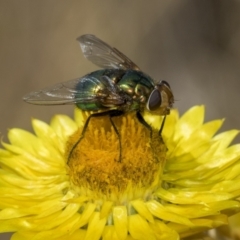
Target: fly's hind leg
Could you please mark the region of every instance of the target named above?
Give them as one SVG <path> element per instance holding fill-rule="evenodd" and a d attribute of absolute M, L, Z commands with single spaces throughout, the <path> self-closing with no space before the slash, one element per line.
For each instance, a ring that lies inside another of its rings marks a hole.
<path fill-rule="evenodd" d="M 97 113 L 91 114 L 87 119 L 84 125 L 81 136 L 80 137 L 76 143 L 75 143 L 70 152 L 68 156 L 68 159 L 67 164 L 68 164 L 74 151 L 77 146 L 81 141 L 83 139 L 88 126 L 91 119 L 91 118 L 96 117 L 100 117 L 109 115 L 110 119 L 110 121 L 117 135 L 119 140 L 120 152 L 119 157 L 119 161 L 121 161 L 121 149 L 122 151 L 121 143 L 120 134 L 117 129 L 112 119 L 112 117 L 119 116 L 123 114 L 123 112 L 118 110 L 109 110 L 109 111 Z"/>
<path fill-rule="evenodd" d="M 118 161 L 121 162 L 122 156 L 122 148 L 121 137 L 119 132 L 112 118 L 115 117 L 120 116 L 124 113 L 123 111 L 115 110 L 116 111 L 112 111 L 109 115 L 110 117 L 110 121 L 114 129 L 114 130 L 118 137 L 119 143 L 119 157 Z"/>

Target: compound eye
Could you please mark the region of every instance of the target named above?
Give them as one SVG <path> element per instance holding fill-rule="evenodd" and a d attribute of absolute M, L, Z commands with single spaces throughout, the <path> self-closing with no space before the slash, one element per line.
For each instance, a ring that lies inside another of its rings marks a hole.
<path fill-rule="evenodd" d="M 148 110 L 152 111 L 156 110 L 160 107 L 162 102 L 162 98 L 160 93 L 158 89 L 154 89 L 151 93 L 148 100 L 147 105 Z"/>

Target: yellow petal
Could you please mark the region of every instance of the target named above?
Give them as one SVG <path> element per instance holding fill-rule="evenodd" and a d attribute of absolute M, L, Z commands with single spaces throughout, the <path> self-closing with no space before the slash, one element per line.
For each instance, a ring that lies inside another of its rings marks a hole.
<path fill-rule="evenodd" d="M 82 212 L 80 220 L 76 223 L 74 227 L 75 229 L 79 229 L 81 227 L 87 224 L 88 223 L 90 218 L 93 214 L 95 209 L 96 209 L 96 205 L 91 203 L 87 203 L 85 207 L 84 208 L 83 212 Z"/>
<path fill-rule="evenodd" d="M 156 237 L 156 239 L 161 240 L 178 240 L 180 239 L 178 234 L 174 229 L 170 228 L 164 223 L 161 221 L 157 220 L 156 219 L 154 223 L 150 223 L 150 226 L 153 230 Z"/>
<path fill-rule="evenodd" d="M 58 211 L 62 209 L 66 206 L 66 203 L 61 202 L 60 199 L 53 199 L 55 200 L 44 201 L 39 203 L 35 203 L 35 204 L 26 208 L 15 208 L 17 209 L 11 208 L 7 208 L 3 209 L 0 213 L 0 219 L 9 219 L 23 216 L 37 214 L 41 211 L 50 214 L 56 211 Z"/>
<path fill-rule="evenodd" d="M 218 210 L 216 208 L 212 208 L 208 206 L 200 205 L 179 205 L 169 204 L 164 206 L 167 211 L 172 212 L 184 217 L 189 218 L 198 218 L 211 215 L 216 215 L 218 214 Z"/>
<path fill-rule="evenodd" d="M 80 229 L 78 229 L 71 234 L 72 235 L 67 234 L 62 236 L 58 238 L 55 239 L 57 240 L 78 240 L 85 239 L 86 234 L 86 230 Z"/>
<path fill-rule="evenodd" d="M 239 130 L 229 130 L 231 131 L 227 131 L 219 134 L 214 137 L 213 136 L 213 141 L 218 141 L 218 149 L 216 149 L 216 151 L 218 150 L 222 150 L 228 147 L 235 137 L 239 134 Z"/>
<path fill-rule="evenodd" d="M 113 202 L 111 201 L 105 201 L 102 206 L 100 213 L 100 218 L 103 218 L 108 216 L 110 211 L 111 211 L 113 204 Z"/>
<path fill-rule="evenodd" d="M 152 200 L 147 202 L 146 201 L 146 205 L 151 213 L 155 216 L 161 219 L 168 221 L 179 223 L 190 226 L 193 225 L 189 219 L 184 217 L 184 216 L 179 215 L 172 212 L 165 208 L 163 205 L 158 202 L 154 200 Z"/>
<path fill-rule="evenodd" d="M 15 219 L 13 220 L 0 220 L 0 231 L 1 233 L 8 232 L 14 232 L 19 230 L 19 227 L 17 223 L 19 221 Z"/>
<path fill-rule="evenodd" d="M 75 107 L 74 112 L 74 119 L 78 127 L 82 127 L 84 125 L 85 119 L 83 115 L 85 113 L 79 109 L 80 108 Z"/>
<path fill-rule="evenodd" d="M 73 225 L 74 224 L 74 220 L 72 219 L 77 219 L 79 220 L 81 216 L 80 215 L 78 212 L 79 208 L 79 204 L 70 204 L 65 207 L 67 208 L 62 209 L 59 211 L 49 216 L 45 217 L 38 217 L 32 219 L 34 220 L 29 220 L 29 222 L 33 224 L 32 229 L 36 231 L 50 230 L 55 228 L 56 227 L 63 229 L 68 226 L 67 225 L 66 222 L 69 224 Z"/>
<path fill-rule="evenodd" d="M 156 238 L 154 235 L 153 231 L 150 227 L 147 221 L 139 215 L 137 214 L 133 214 L 135 215 L 130 215 L 128 219 L 129 223 L 129 231 L 131 235 L 134 239 L 143 240 L 147 240 L 145 239 L 152 240 L 156 240 Z"/>
<path fill-rule="evenodd" d="M 222 181 L 223 179 L 230 180 L 234 178 L 238 175 L 239 171 L 240 167 L 236 168 L 235 169 L 236 165 L 225 168 L 221 171 L 215 172 L 215 175 L 212 170 L 213 176 L 209 177 L 209 181 L 214 183 L 218 181 L 218 180 Z M 232 170 L 232 174 L 231 172 Z"/>
<path fill-rule="evenodd" d="M 57 160 L 61 161 L 63 164 L 63 159 L 61 154 L 53 148 L 51 148 L 51 144 L 49 147 L 49 143 L 42 140 L 38 138 L 32 134 L 28 132 L 24 131 L 20 129 L 11 129 L 8 135 L 10 143 L 19 149 L 21 149 L 21 151 L 17 151 L 21 154 L 27 157 L 26 160 L 30 159 L 30 157 L 36 161 L 36 157 L 39 158 L 38 162 L 40 163 L 52 161 L 52 154 L 56 155 L 54 159 L 57 164 Z M 11 150 L 13 149 L 8 149 Z"/>
<path fill-rule="evenodd" d="M 119 238 L 118 237 L 115 229 L 114 226 L 110 225 L 106 226 L 105 226 L 102 236 L 102 240 L 119 240 Z"/>
<path fill-rule="evenodd" d="M 163 130 L 163 137 L 166 142 L 167 147 L 170 143 L 171 145 L 171 139 L 173 135 L 175 132 L 175 126 L 179 118 L 179 114 L 177 110 L 176 109 L 172 109 L 170 115 L 166 116 L 166 118 Z"/>
<path fill-rule="evenodd" d="M 205 170 L 205 174 L 202 174 L 203 177 L 210 177 L 218 172 L 222 171 L 227 167 L 239 160 L 240 148 L 240 143 L 239 145 L 235 145 L 228 148 L 224 150 L 217 152 L 216 156 L 214 156 L 214 158 L 210 160 L 206 163 L 201 165 L 194 170 L 197 171 L 199 172 Z M 214 173 L 210 172 L 211 169 L 215 170 Z"/>
<path fill-rule="evenodd" d="M 37 148 L 42 146 L 38 138 L 29 132 L 26 131 L 21 129 L 14 128 L 14 129 L 9 130 L 8 134 L 8 138 L 11 144 L 20 148 L 31 154 L 35 155 L 36 152 L 35 149 L 39 149 Z"/>
<path fill-rule="evenodd" d="M 14 233 L 11 237 L 11 240 L 19 240 L 34 239 L 32 238 L 36 235 L 35 234 L 34 232 L 20 231 L 22 232 L 18 232 Z"/>
<path fill-rule="evenodd" d="M 131 204 L 140 215 L 150 222 L 153 223 L 154 221 L 153 215 L 152 215 L 144 203 L 144 201 L 140 200 L 134 200 L 136 201 L 131 201 Z"/>
<path fill-rule="evenodd" d="M 191 108 L 179 119 L 179 120 L 176 125 L 175 133 L 174 137 L 174 141 L 176 141 L 181 138 L 189 138 L 194 131 L 199 127 L 202 125 L 204 118 L 204 106 L 195 106 Z"/>
<path fill-rule="evenodd" d="M 1 151 L 1 158 L 0 160 L 8 158 L 12 158 L 13 156 L 13 154 L 17 154 L 22 155 L 26 154 L 26 151 L 25 150 L 13 145 L 2 142 L 3 143 L 1 143 L 6 150 Z"/>
<path fill-rule="evenodd" d="M 65 142 L 67 141 L 69 136 L 71 136 L 76 130 L 77 132 L 78 127 L 74 121 L 69 117 L 65 115 L 57 115 L 52 118 L 50 125 L 54 130 L 56 133 L 58 137 L 60 137 L 61 140 Z"/>
<path fill-rule="evenodd" d="M 88 225 L 87 232 L 85 239 L 86 240 L 99 240 L 103 232 L 104 227 L 106 223 L 106 218 L 104 218 L 100 219 L 100 213 L 98 212 L 94 212 L 90 220 Z"/>
<path fill-rule="evenodd" d="M 222 181 L 216 184 L 212 189 L 213 192 L 217 191 L 228 192 L 232 192 L 240 189 L 240 179 L 236 179 L 234 180 Z"/>
<path fill-rule="evenodd" d="M 208 122 L 192 132 L 191 137 L 192 138 L 185 138 L 180 141 L 177 146 L 175 150 L 171 155 L 175 154 L 173 156 L 177 157 L 183 154 L 187 153 L 193 157 L 191 158 L 196 158 L 206 151 L 209 146 L 212 136 L 216 133 L 221 126 L 223 122 L 222 120 L 215 120 L 217 121 Z M 201 147 L 204 146 L 204 148 Z"/>
<path fill-rule="evenodd" d="M 128 226 L 127 211 L 126 206 L 117 206 L 113 208 L 113 219 L 116 232 L 120 240 L 124 240 L 126 238 L 128 230 Z"/>
<path fill-rule="evenodd" d="M 208 229 L 208 228 L 212 228 L 223 225 L 227 224 L 227 222 L 228 220 L 226 215 L 220 214 L 220 215 L 208 217 L 209 218 L 192 219 L 192 223 L 195 225 L 191 227 L 171 222 L 167 224 L 169 227 L 175 230 L 180 234 L 181 238 L 189 236 L 197 233 L 202 232 Z"/>
<path fill-rule="evenodd" d="M 228 170 L 227 168 L 228 172 L 224 174 L 225 179 L 227 180 L 231 180 L 236 178 L 239 177 L 240 168 L 240 164 L 239 162 L 235 164 L 233 165 L 235 166 L 231 166 Z"/>
<path fill-rule="evenodd" d="M 162 189 L 157 190 L 156 195 L 162 199 L 173 203 L 182 204 L 194 204 L 198 203 L 203 204 L 220 201 L 227 200 L 233 198 L 233 194 L 232 194 L 225 192 L 220 192 L 202 191 L 196 192 L 188 190 L 182 191 L 184 190 L 178 189 L 180 190 L 175 189 L 171 189 L 165 190 L 161 188 Z"/>
<path fill-rule="evenodd" d="M 1 173 L 0 181 L 2 182 L 1 185 L 2 187 L 6 186 L 14 188 L 14 186 L 23 188 L 27 189 L 31 189 L 38 188 L 46 189 L 46 186 L 51 186 L 51 184 L 56 185 L 56 184 L 64 182 L 66 180 L 66 176 L 64 171 L 62 175 L 59 169 L 59 174 L 57 175 L 48 176 L 48 178 L 40 177 L 40 176 L 36 179 L 27 179 L 13 173 Z M 19 164 L 15 164 L 15 168 L 17 168 Z"/>
<path fill-rule="evenodd" d="M 42 121 L 36 119 L 32 119 L 32 124 L 34 131 L 38 137 L 42 139 L 45 143 L 47 143 L 48 148 L 51 148 L 51 153 L 55 155 L 60 152 L 62 155 L 64 152 L 64 144 L 57 136 L 55 132 L 49 125 Z"/>
<path fill-rule="evenodd" d="M 72 203 L 79 203 L 80 204 L 87 201 L 88 199 L 89 201 L 89 197 L 83 195 L 83 196 L 78 197 L 76 198 L 72 198 L 65 200 L 65 202 Z"/>
<path fill-rule="evenodd" d="M 148 111 L 144 111 L 143 115 L 145 120 L 152 128 L 156 129 L 160 129 L 160 127 L 162 120 L 162 116 L 157 115 L 153 115 L 152 113 Z"/>

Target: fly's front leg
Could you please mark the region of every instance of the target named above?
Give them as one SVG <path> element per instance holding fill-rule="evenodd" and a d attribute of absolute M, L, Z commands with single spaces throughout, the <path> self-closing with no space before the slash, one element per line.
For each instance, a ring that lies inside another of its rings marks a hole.
<path fill-rule="evenodd" d="M 144 119 L 140 112 L 138 112 L 136 113 L 137 117 L 137 118 L 141 124 L 142 124 L 147 128 L 149 129 L 150 133 L 150 138 L 152 138 L 152 136 L 153 132 L 151 127 Z M 161 138 L 162 134 L 162 133 L 166 118 L 166 115 L 165 115 L 162 122 L 161 126 L 158 133 Z"/>
<path fill-rule="evenodd" d="M 166 115 L 165 115 L 162 122 L 159 132 L 159 136 L 162 136 L 162 131 L 165 123 L 166 117 Z"/>
<path fill-rule="evenodd" d="M 152 138 L 152 127 L 145 121 L 143 117 L 139 111 L 137 111 L 136 114 L 138 121 L 147 128 L 150 132 L 150 138 Z"/>
<path fill-rule="evenodd" d="M 154 156 L 157 162 L 159 161 L 159 156 L 162 156 L 163 152 L 167 151 L 166 150 L 161 134 L 163 129 L 166 117 L 165 115 L 164 117 L 161 126 L 159 130 L 160 131 L 156 131 L 152 130 L 152 128 L 144 119 L 140 112 L 137 112 L 136 114 L 137 118 L 141 124 L 145 126 L 150 132 L 150 138 L 151 148 Z"/>
<path fill-rule="evenodd" d="M 164 117 L 164 119 L 160 129 L 157 133 L 157 131 L 153 131 L 151 126 L 146 122 L 140 112 L 137 112 L 137 117 L 138 121 L 142 124 L 149 130 L 150 134 L 150 144 L 152 151 L 154 157 L 155 157 L 157 163 L 159 160 L 159 156 L 163 155 L 162 154 L 162 146 L 164 145 L 161 134 L 162 132 L 165 119 Z M 160 135 L 160 139 L 159 137 Z"/>

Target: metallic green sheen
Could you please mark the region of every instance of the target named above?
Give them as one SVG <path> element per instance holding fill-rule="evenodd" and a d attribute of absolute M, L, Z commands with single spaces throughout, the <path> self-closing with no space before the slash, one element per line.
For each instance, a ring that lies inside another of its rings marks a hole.
<path fill-rule="evenodd" d="M 155 85 L 153 79 L 146 74 L 142 72 L 134 70 L 110 69 L 106 69 L 102 70 L 98 70 L 84 76 L 79 82 L 76 87 L 79 93 L 75 95 L 76 99 L 80 96 L 86 100 L 83 102 L 79 102 L 76 104 L 80 109 L 88 111 L 104 110 L 108 108 L 104 106 L 104 103 L 99 102 L 98 97 L 98 89 L 104 90 L 106 87 L 103 80 L 100 79 L 104 76 L 106 76 L 112 80 L 112 81 L 120 90 L 119 94 L 126 98 L 126 102 L 130 111 L 133 110 L 140 109 L 147 100 L 149 96 Z M 115 106 L 118 108 L 120 106 Z"/>

